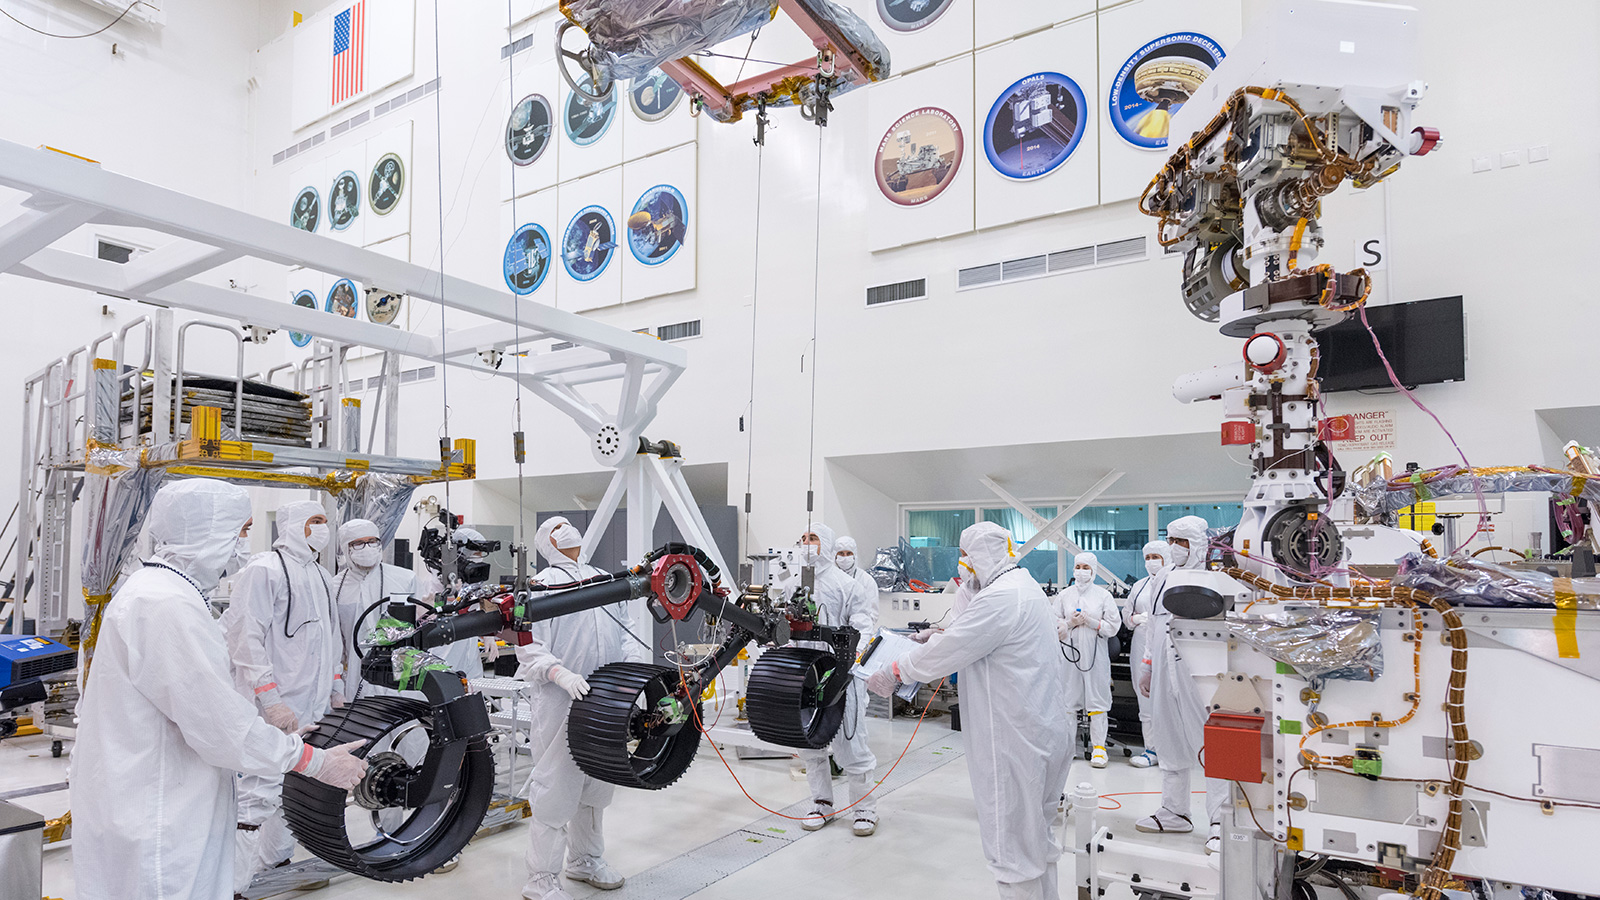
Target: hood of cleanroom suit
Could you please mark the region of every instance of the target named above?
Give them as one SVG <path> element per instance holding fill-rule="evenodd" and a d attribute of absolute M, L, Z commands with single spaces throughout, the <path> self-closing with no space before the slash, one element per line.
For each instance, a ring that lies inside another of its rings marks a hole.
<path fill-rule="evenodd" d="M 805 562 L 813 566 L 816 574 L 820 576 L 826 570 L 837 570 L 834 561 L 834 556 L 837 551 L 835 532 L 827 525 L 817 522 L 810 525 L 807 533 L 815 534 L 818 538 L 820 546 L 813 552 L 815 558 L 807 558 Z M 802 544 L 803 549 L 810 550 L 810 544 Z"/>
<path fill-rule="evenodd" d="M 160 490 L 152 503 L 146 527 L 155 555 L 186 573 L 206 592 L 215 587 L 225 566 L 232 560 L 239 531 L 252 516 L 249 496 L 243 489 L 223 482 L 195 479 L 175 483 Z"/>
<path fill-rule="evenodd" d="M 346 522 L 339 528 L 338 544 L 340 554 L 348 559 L 349 545 L 355 541 L 376 538 L 381 540 L 381 534 L 376 524 L 369 519 L 357 518 Z"/>
<path fill-rule="evenodd" d="M 857 544 L 853 538 L 848 536 L 842 536 L 837 538 L 835 545 L 834 558 L 837 565 L 848 574 L 853 574 L 856 569 L 860 567 Z M 847 569 L 837 562 L 837 555 L 846 552 L 850 553 L 853 561 Z"/>
<path fill-rule="evenodd" d="M 316 554 L 307 542 L 305 531 L 307 521 L 314 516 L 326 515 L 326 511 L 320 503 L 313 501 L 292 501 L 279 507 L 276 514 L 277 536 L 273 544 L 274 548 L 280 549 L 297 561 L 308 561 Z"/>
<path fill-rule="evenodd" d="M 555 516 L 540 524 L 533 542 L 536 552 L 551 566 L 560 568 L 571 573 L 577 570 L 580 564 L 567 556 L 562 550 L 581 547 L 583 539 L 582 533 L 564 517 Z M 600 574 L 598 570 L 594 574 Z"/>
<path fill-rule="evenodd" d="M 1183 569 L 1194 569 L 1203 568 L 1208 551 L 1208 542 L 1209 526 L 1205 519 L 1198 516 L 1187 516 L 1178 519 L 1168 525 L 1167 530 L 1169 538 L 1187 540 L 1189 544 L 1187 560 L 1177 567 Z"/>
<path fill-rule="evenodd" d="M 959 538 L 960 549 L 964 551 L 982 586 L 986 588 L 1005 570 L 1017 565 L 1015 546 L 1011 533 L 1000 525 L 989 522 L 981 522 L 964 529 Z"/>
<path fill-rule="evenodd" d="M 908 652 L 899 663 L 902 680 L 934 683 L 954 671 L 960 672 L 962 711 L 981 841 L 988 866 L 998 881 L 1011 885 L 1040 879 L 1061 854 L 1052 830 L 1053 811 L 1066 778 L 1071 743 L 1062 706 L 1065 682 L 1054 617 L 1047 596 L 1028 572 L 1016 566 L 1009 532 L 994 523 L 978 523 L 964 530 L 959 541 L 984 584 L 946 630 Z"/>
<path fill-rule="evenodd" d="M 236 810 L 233 790 L 237 772 L 268 776 L 289 770 L 301 756 L 302 741 L 267 724 L 234 688 L 225 641 L 201 596 L 181 576 L 153 565 L 130 574 L 105 609 L 92 668 L 78 709 L 79 728 L 72 758 L 74 875 L 80 897 L 159 897 L 171 900 L 208 900 L 232 895 Z M 238 531 L 250 517 L 250 499 L 243 489 L 217 481 L 189 480 L 169 484 L 156 495 L 146 527 L 158 558 L 201 582 L 216 575 L 231 556 Z"/>

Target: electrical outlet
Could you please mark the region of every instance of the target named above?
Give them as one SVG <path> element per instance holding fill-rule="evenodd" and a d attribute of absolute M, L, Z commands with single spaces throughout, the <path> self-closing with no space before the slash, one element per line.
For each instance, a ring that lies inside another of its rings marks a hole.
<path fill-rule="evenodd" d="M 921 607 L 921 602 L 920 598 L 913 598 L 913 609 L 919 611 L 920 611 Z"/>
<path fill-rule="evenodd" d="M 1550 157 L 1550 149 L 1549 145 L 1537 145 L 1529 148 L 1528 153 L 1528 158 L 1530 163 L 1534 163 L 1547 161 Z"/>
<path fill-rule="evenodd" d="M 1489 172 L 1493 167 L 1491 158 L 1486 156 L 1472 158 L 1472 170 L 1474 174 Z"/>
<path fill-rule="evenodd" d="M 1518 150 L 1503 151 L 1500 155 L 1500 168 L 1506 168 L 1515 167 L 1521 164 L 1522 151 Z"/>

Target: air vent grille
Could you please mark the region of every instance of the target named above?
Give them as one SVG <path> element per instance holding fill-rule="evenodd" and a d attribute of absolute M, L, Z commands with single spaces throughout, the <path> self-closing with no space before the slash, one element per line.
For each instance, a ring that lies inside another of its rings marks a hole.
<path fill-rule="evenodd" d="M 963 269 L 958 272 L 958 288 L 964 289 L 998 283 L 1003 279 L 1002 263 L 995 263 L 987 265 Z"/>
<path fill-rule="evenodd" d="M 868 287 L 866 293 L 866 306 L 871 306 L 923 298 L 927 296 L 926 279 L 921 278 L 895 283 Z"/>
<path fill-rule="evenodd" d="M 1024 280 L 1111 265 L 1144 260 L 1148 258 L 1148 245 L 1146 237 L 1141 236 L 1094 245 L 1052 252 L 1047 254 L 982 265 L 958 270 L 958 290 L 966 290 L 1001 283 Z"/>
<path fill-rule="evenodd" d="M 273 165 L 277 165 L 323 143 L 330 138 L 337 138 L 366 123 L 438 91 L 442 82 L 438 77 L 431 81 L 378 104 L 370 110 L 360 112 L 347 119 L 333 124 L 325 131 L 321 131 L 273 155 L 272 159 Z"/>
<path fill-rule="evenodd" d="M 657 338 L 662 341 L 675 341 L 701 336 L 701 320 L 692 320 L 658 327 L 656 331 Z"/>

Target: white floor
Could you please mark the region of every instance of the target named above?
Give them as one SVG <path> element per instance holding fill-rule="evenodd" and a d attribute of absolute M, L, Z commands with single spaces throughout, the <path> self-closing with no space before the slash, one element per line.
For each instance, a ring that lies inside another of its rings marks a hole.
<path fill-rule="evenodd" d="M 882 797 L 878 834 L 857 839 L 843 820 L 808 835 L 691 895 L 697 900 L 792 900 L 838 891 L 857 896 L 904 896 L 927 900 L 992 897 L 996 891 L 981 854 L 965 755 L 961 756 Z M 745 797 L 715 753 L 704 745 L 699 758 L 679 783 L 658 793 L 619 789 L 607 814 L 608 860 L 626 876 L 641 872 L 769 816 Z M 312 898 L 361 898 L 387 896 L 517 897 L 524 880 L 525 829 L 519 825 L 470 844 L 457 870 L 404 885 L 387 885 L 344 876 L 323 890 L 297 895 Z M 1154 809 L 1159 788 L 1158 772 L 1132 768 L 1118 755 L 1107 769 L 1095 770 L 1080 760 L 1074 764 L 1070 782 L 1091 781 L 1106 798 L 1101 820 L 1121 840 L 1158 842 L 1165 846 L 1196 852 L 1203 845 L 1203 835 L 1156 837 L 1135 834 L 1132 821 Z M 0 794 L 26 787 L 65 781 L 68 759 L 51 759 L 49 739 L 34 737 L 0 741 Z M 748 792 L 773 811 L 807 798 L 804 779 L 788 761 L 739 761 L 729 752 L 728 761 Z M 914 720 L 870 720 L 870 732 L 881 778 L 910 740 Z M 44 895 L 74 900 L 70 847 L 45 853 Z M 68 809 L 68 794 L 57 792 L 13 800 L 48 817 Z M 932 750 L 953 744 L 946 719 L 925 723 L 914 744 Z M 1071 897 L 1071 859 L 1063 859 L 1063 895 Z M 1114 888 L 1106 897 L 1131 897 L 1131 893 Z M 783 838 L 801 835 L 796 827 Z"/>

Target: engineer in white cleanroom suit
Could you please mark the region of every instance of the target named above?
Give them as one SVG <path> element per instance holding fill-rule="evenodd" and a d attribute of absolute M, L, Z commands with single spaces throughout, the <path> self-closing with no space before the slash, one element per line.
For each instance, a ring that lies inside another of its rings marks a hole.
<path fill-rule="evenodd" d="M 155 497 L 145 527 L 155 552 L 144 568 L 127 577 L 105 610 L 92 667 L 79 708 L 79 733 L 72 756 L 73 862 L 77 896 L 86 900 L 220 900 L 234 891 L 235 772 L 272 776 L 295 770 L 345 790 L 356 784 L 366 767 L 344 747 L 319 751 L 267 723 L 235 689 L 226 645 L 210 611 L 206 593 L 215 586 L 252 514 L 249 496 L 243 489 L 214 480 L 185 480 L 164 487 Z"/>
<path fill-rule="evenodd" d="M 965 528 L 958 542 L 977 592 L 947 628 L 868 680 L 869 690 L 884 696 L 900 682 L 931 682 L 958 670 L 961 677 L 962 716 L 982 848 L 1003 900 L 1058 900 L 1057 863 L 1061 853 L 1052 826 L 1068 769 L 1071 739 L 1060 705 L 1065 688 L 1060 649 L 1048 598 L 1026 570 L 1019 568 L 1009 531 L 993 523 L 984 522 Z"/>
<path fill-rule="evenodd" d="M 1104 769 L 1108 761 L 1106 742 L 1108 727 L 1107 715 L 1112 701 L 1109 640 L 1120 630 L 1120 616 L 1116 602 L 1108 590 L 1095 583 L 1097 558 L 1093 553 L 1083 552 L 1074 557 L 1073 583 L 1061 589 L 1052 600 L 1056 631 L 1064 656 L 1066 719 L 1075 739 L 1078 710 L 1087 710 L 1092 751 L 1091 766 Z"/>
<path fill-rule="evenodd" d="M 836 541 L 835 563 L 841 572 L 855 579 L 868 593 L 873 599 L 873 631 L 876 631 L 878 619 L 878 585 L 858 555 L 857 542 L 850 536 L 839 536 Z"/>
<path fill-rule="evenodd" d="M 1173 615 L 1158 598 L 1151 620 L 1145 655 L 1149 668 L 1138 685 L 1140 692 L 1148 695 L 1153 703 L 1152 733 L 1160 752 L 1158 764 L 1162 774 L 1162 804 L 1156 813 L 1134 823 L 1138 831 L 1150 833 L 1185 833 L 1194 830 L 1190 816 L 1192 773 L 1204 770 L 1198 758 L 1204 743 L 1204 724 L 1208 716 L 1194 680 L 1178 652 L 1171 635 Z M 1207 521 L 1195 515 L 1174 520 L 1167 529 L 1174 569 L 1203 569 L 1208 551 Z M 1220 823 L 1226 796 L 1226 782 L 1214 779 L 1206 779 L 1206 809 L 1211 827 L 1205 849 L 1211 854 L 1220 850 Z"/>
<path fill-rule="evenodd" d="M 633 634 L 634 620 L 626 602 L 534 623 L 531 643 L 518 648 L 519 676 L 533 684 L 531 752 L 535 763 L 529 784 L 529 846 L 526 857 L 529 878 L 522 895 L 530 900 L 572 900 L 562 888 L 557 874 L 607 890 L 621 887 L 625 878 L 605 861 L 601 814 L 611 801 L 615 786 L 588 777 L 575 765 L 568 746 L 568 717 L 572 702 L 589 693 L 587 678 L 604 665 L 621 662 L 649 663 L 645 648 Z M 550 565 L 536 575 L 536 582 L 556 588 L 606 573 L 577 561 L 583 535 L 563 517 L 553 517 L 539 526 L 532 544 Z"/>
<path fill-rule="evenodd" d="M 867 742 L 865 685 L 860 678 L 852 677 L 845 690 L 843 720 L 828 748 L 797 752 L 805 766 L 813 803 L 800 824 L 809 832 L 827 826 L 836 813 L 829 756 L 830 752 L 844 774 L 850 790 L 852 829 L 857 836 L 872 836 L 878 820 L 876 795 L 872 793 L 877 762 Z M 838 550 L 832 528 L 816 522 L 801 539 L 805 565 L 814 566 L 813 599 L 817 607 L 819 625 L 851 626 L 861 632 L 856 649 L 858 655 L 877 633 L 878 597 L 875 583 L 872 590 L 834 564 Z M 796 645 L 831 651 L 829 643 L 797 640 Z M 854 659 L 840 662 L 853 667 Z"/>
<path fill-rule="evenodd" d="M 1134 584 L 1122 610 L 1123 623 L 1133 632 L 1129 654 L 1132 681 L 1137 687 L 1150 667 L 1146 660 L 1148 653 L 1148 637 L 1151 630 L 1150 622 L 1158 596 L 1165 581 L 1163 570 L 1172 564 L 1168 542 L 1158 540 L 1147 543 L 1143 549 L 1144 565 L 1148 575 Z M 1141 769 L 1157 764 L 1158 755 L 1152 722 L 1154 704 L 1151 698 L 1141 691 L 1136 690 L 1144 752 L 1131 758 L 1130 765 Z"/>
<path fill-rule="evenodd" d="M 342 681 L 345 702 L 355 699 L 359 690 L 360 696 L 393 696 L 396 692 L 390 689 L 363 682 L 355 646 L 356 641 L 365 637 L 356 631 L 358 624 L 363 632 L 370 632 L 384 613 L 381 608 L 361 617 L 378 600 L 404 603 L 416 592 L 416 577 L 412 571 L 382 562 L 383 545 L 379 529 L 371 520 L 357 518 L 346 522 L 339 528 L 339 540 L 342 556 L 340 573 L 333 579 L 334 601 L 339 618 L 344 676 Z"/>
<path fill-rule="evenodd" d="M 267 721 L 288 733 L 314 724 L 333 708 L 343 706 L 341 637 L 330 577 L 317 560 L 316 552 L 329 545 L 330 533 L 322 505 L 313 501 L 294 501 L 280 505 L 276 516 L 278 535 L 271 550 L 254 556 L 233 580 L 231 605 L 220 621 L 231 654 L 236 685 L 247 698 L 253 698 Z M 281 776 L 245 774 L 239 778 L 238 858 L 235 866 L 236 890 L 245 890 L 256 873 L 290 860 L 295 845 L 281 810 Z"/>

